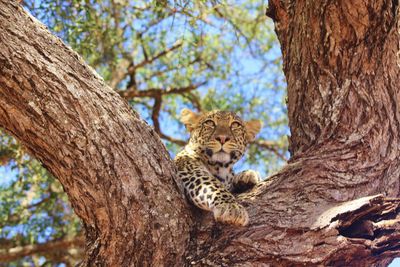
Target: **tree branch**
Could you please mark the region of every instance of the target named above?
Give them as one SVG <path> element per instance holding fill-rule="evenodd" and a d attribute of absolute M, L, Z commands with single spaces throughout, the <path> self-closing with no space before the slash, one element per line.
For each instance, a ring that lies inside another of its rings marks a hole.
<path fill-rule="evenodd" d="M 258 145 L 257 146 L 270 151 L 276 155 L 279 158 L 285 161 L 285 162 L 288 160 L 284 154 L 279 151 L 279 148 L 275 142 L 271 142 L 271 141 L 256 139 L 253 143 L 254 145 Z"/>
<path fill-rule="evenodd" d="M 178 70 L 182 68 L 182 66 L 169 66 L 163 69 L 160 69 L 156 71 L 152 71 L 148 76 L 143 77 L 144 81 L 148 81 L 155 77 L 160 76 L 169 72 Z M 200 56 L 198 56 L 188 63 L 187 65 L 191 65 L 197 63 L 201 63 L 208 64 L 204 62 L 203 61 Z M 201 71 L 202 71 L 202 69 L 198 70 Z"/>
<path fill-rule="evenodd" d="M 174 138 L 166 135 L 161 131 L 161 129 L 159 121 L 159 114 L 161 109 L 162 103 L 162 97 L 161 95 L 157 95 L 154 99 L 155 99 L 155 101 L 152 112 L 152 119 L 155 131 L 157 132 L 160 137 L 173 143 L 177 144 L 181 146 L 183 146 L 187 143 L 185 141 L 177 139 Z"/>
<path fill-rule="evenodd" d="M 177 139 L 167 135 L 162 132 L 159 121 L 159 115 L 161 108 L 162 100 L 162 96 L 170 94 L 183 94 L 188 93 L 207 83 L 206 81 L 197 84 L 193 84 L 185 87 L 175 88 L 169 88 L 165 90 L 153 88 L 142 91 L 140 91 L 133 89 L 125 91 L 119 91 L 120 95 L 126 99 L 129 99 L 137 97 L 151 97 L 155 100 L 152 111 L 152 118 L 154 129 L 160 137 L 173 143 L 183 146 L 187 143 L 183 140 Z M 201 108 L 201 105 L 193 95 L 189 97 L 195 102 L 195 105 L 199 108 Z"/>
<path fill-rule="evenodd" d="M 190 93 L 183 96 L 188 99 L 193 105 L 197 110 L 197 111 L 201 112 L 203 110 L 201 102 L 198 96 L 193 93 Z"/>
<path fill-rule="evenodd" d="M 128 67 L 128 69 L 127 73 L 129 74 L 133 73 L 138 69 L 145 66 L 146 65 L 150 64 L 156 60 L 177 49 L 181 47 L 182 46 L 182 42 L 178 42 L 171 47 L 165 49 L 154 56 L 150 58 L 146 58 L 142 61 L 137 64 L 133 64 Z"/>
<path fill-rule="evenodd" d="M 118 89 L 117 87 L 121 81 L 124 80 L 127 75 L 127 70 L 130 65 L 130 63 L 132 60 L 133 59 L 127 60 L 129 59 L 122 59 L 116 67 L 116 70 L 114 71 L 112 76 L 109 82 L 109 86 L 115 90 L 116 92 Z"/>
<path fill-rule="evenodd" d="M 0 150 L 0 166 L 4 166 L 8 164 L 16 155 L 14 151 L 13 150 L 8 148 L 5 148 Z"/>
<path fill-rule="evenodd" d="M 53 240 L 46 243 L 40 244 L 35 244 L 15 247 L 11 248 L 4 249 L 0 249 L 0 262 L 8 262 L 20 259 L 23 257 L 34 255 L 36 254 L 51 253 L 55 251 L 59 251 L 66 250 L 70 248 L 77 247 L 83 248 L 85 242 L 83 236 L 79 236 L 75 237 L 68 237 L 58 240 Z"/>
<path fill-rule="evenodd" d="M 230 17 L 225 15 L 220 9 L 218 6 L 215 6 L 214 9 L 217 14 L 222 18 L 226 20 L 234 29 L 239 35 L 243 37 L 251 54 L 254 56 L 255 56 L 255 54 L 252 48 L 251 44 L 252 44 L 251 40 L 247 36 L 236 23 L 234 23 Z M 238 37 L 237 39 L 239 39 Z"/>
<path fill-rule="evenodd" d="M 43 163 L 50 172 L 61 182 L 75 212 L 83 222 L 86 236 L 86 253 L 83 265 L 95 262 L 107 266 L 123 266 L 144 264 L 158 266 L 168 263 L 183 264 L 185 245 L 189 240 L 191 218 L 189 210 L 174 180 L 174 169 L 164 145 L 155 133 L 119 95 L 105 84 L 101 78 L 74 52 L 51 33 L 14 1 L 0 0 L 0 65 L 0 120 L 0 126 L 19 140 L 30 153 Z"/>
<path fill-rule="evenodd" d="M 175 45 L 160 52 L 156 55 L 150 58 L 148 56 L 144 46 L 142 44 L 142 49 L 144 57 L 144 60 L 137 64 L 133 63 L 133 58 L 128 58 L 120 63 L 115 72 L 115 74 L 112 78 L 110 82 L 110 86 L 116 90 L 116 87 L 125 77 L 130 76 L 131 80 L 130 85 L 128 85 L 128 88 L 136 88 L 137 86 L 135 80 L 136 70 L 149 64 L 150 64 L 160 58 L 177 49 L 182 46 L 182 42 L 177 42 Z"/>
<path fill-rule="evenodd" d="M 152 97 L 154 98 L 160 95 L 177 94 L 182 94 L 187 93 L 200 87 L 201 86 L 206 84 L 207 82 L 206 81 L 197 84 L 193 84 L 185 87 L 171 88 L 164 89 L 152 88 L 146 90 L 140 91 L 135 88 L 131 88 L 125 91 L 120 91 L 119 94 L 126 99 L 130 99 L 136 97 Z"/>
<path fill-rule="evenodd" d="M 151 28 L 159 24 L 164 20 L 172 16 L 176 13 L 176 10 L 174 9 L 169 9 L 167 13 L 162 14 L 161 16 L 156 18 L 151 21 L 146 25 L 145 29 L 139 32 L 138 35 L 142 36 L 148 32 Z M 145 7 L 142 11 L 150 9 L 150 7 Z"/>
<path fill-rule="evenodd" d="M 251 215 L 251 225 L 245 229 L 230 228 L 225 231 L 210 233 L 210 225 L 204 226 L 198 232 L 199 239 L 194 247 L 202 246 L 208 249 L 193 252 L 190 258 L 192 266 L 223 266 L 226 261 L 240 265 L 258 266 L 267 263 L 273 266 L 309 265 L 328 266 L 371 266 L 400 255 L 400 220 L 399 211 L 400 199 L 385 198 L 381 195 L 361 198 L 351 201 L 333 204 L 319 203 L 313 210 L 309 209 L 309 204 L 316 205 L 312 201 L 306 204 L 309 200 L 304 203 L 304 196 L 297 196 L 297 202 L 302 201 L 301 205 L 290 201 L 291 207 L 285 196 L 300 192 L 293 187 L 284 189 L 276 182 L 287 180 L 290 171 L 286 170 L 274 177 L 274 181 L 265 181 L 259 191 L 259 198 L 254 201 L 254 192 L 241 196 Z M 291 216 L 295 223 L 289 223 Z M 279 205 L 282 200 L 286 203 Z"/>

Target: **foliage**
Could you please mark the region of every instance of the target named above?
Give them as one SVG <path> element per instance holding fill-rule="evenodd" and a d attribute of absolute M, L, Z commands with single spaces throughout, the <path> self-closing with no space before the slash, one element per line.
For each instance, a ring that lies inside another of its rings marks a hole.
<path fill-rule="evenodd" d="M 34 16 L 47 25 L 49 29 L 65 41 L 102 75 L 108 84 L 126 98 L 135 110 L 157 130 L 173 156 L 187 137 L 184 128 L 178 121 L 180 111 L 184 106 L 198 110 L 225 109 L 236 111 L 246 119 L 258 118 L 264 121 L 264 127 L 259 139 L 266 142 L 251 145 L 248 157 L 238 168 L 252 167 L 259 170 L 263 175 L 270 174 L 284 163 L 284 158 L 288 156 L 286 150 L 287 119 L 284 104 L 285 84 L 281 70 L 279 48 L 272 30 L 272 23 L 263 15 L 267 4 L 256 0 L 246 0 L 234 2 L 212 1 L 142 1 L 110 0 L 104 1 L 84 0 L 25 0 L 24 5 Z M 6 176 L 0 181 L 0 245 L 9 247 L 43 242 L 77 234 L 80 230 L 79 222 L 73 214 L 59 183 L 13 139 L 4 132 L 0 132 L 0 175 Z M 73 264 L 64 260 L 62 256 L 27 257 L 12 264 L 19 265 L 23 262 L 54 264 L 60 263 Z"/>

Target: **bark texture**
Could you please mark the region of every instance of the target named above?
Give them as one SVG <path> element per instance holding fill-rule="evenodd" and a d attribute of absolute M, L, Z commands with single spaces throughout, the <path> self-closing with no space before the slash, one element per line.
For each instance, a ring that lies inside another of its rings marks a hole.
<path fill-rule="evenodd" d="M 174 171 L 167 153 L 156 135 L 116 93 L 112 92 L 80 58 L 23 11 L 18 5 L 0 0 L 0 124 L 24 143 L 31 152 L 45 164 L 62 183 L 87 232 L 87 254 L 83 264 L 117 266 L 171 266 L 194 265 L 240 266 L 335 265 L 380 266 L 388 264 L 395 256 L 400 256 L 400 190 L 399 186 L 400 164 L 400 108 L 400 29 L 398 1 L 290 1 L 270 0 L 268 14 L 274 19 L 283 54 L 284 68 L 288 83 L 288 107 L 291 132 L 291 159 L 286 167 L 241 198 L 250 215 L 250 225 L 242 228 L 215 225 L 210 215 L 195 210 L 193 217 L 173 182 Z"/>
<path fill-rule="evenodd" d="M 0 1 L 0 125 L 21 141 L 32 154 L 37 158 L 59 179 L 68 195 L 76 214 L 82 219 L 86 233 L 87 247 L 86 264 L 110 266 L 127 266 L 140 263 L 144 265 L 181 264 L 185 246 L 188 241 L 190 219 L 188 209 L 173 180 L 174 169 L 167 151 L 151 127 L 141 120 L 138 116 L 118 94 L 111 90 L 93 70 L 84 63 L 82 59 L 13 1 Z"/>

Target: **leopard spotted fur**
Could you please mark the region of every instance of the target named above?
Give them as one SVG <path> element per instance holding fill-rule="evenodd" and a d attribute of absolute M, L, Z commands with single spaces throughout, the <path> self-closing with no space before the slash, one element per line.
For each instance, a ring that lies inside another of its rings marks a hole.
<path fill-rule="evenodd" d="M 261 122 L 257 120 L 248 121 L 244 121 L 233 112 L 221 111 L 214 111 L 198 114 L 187 109 L 183 109 L 181 116 L 181 120 L 185 125 L 190 134 L 190 140 L 183 150 L 176 156 L 175 161 L 178 171 L 178 177 L 184 188 L 185 193 L 191 202 L 201 209 L 213 212 L 215 220 L 220 222 L 240 226 L 245 226 L 248 222 L 248 214 L 245 208 L 238 203 L 233 193 L 240 187 L 244 185 L 251 187 L 258 183 L 260 179 L 258 173 L 251 170 L 245 171 L 235 175 L 232 169 L 234 164 L 244 155 L 248 143 L 254 140 L 255 136 L 259 131 L 261 127 Z"/>

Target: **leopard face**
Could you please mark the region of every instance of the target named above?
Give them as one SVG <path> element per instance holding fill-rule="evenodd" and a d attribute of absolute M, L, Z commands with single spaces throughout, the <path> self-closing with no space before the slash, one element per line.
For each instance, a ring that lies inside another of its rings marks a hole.
<path fill-rule="evenodd" d="M 190 134 L 189 146 L 211 164 L 216 163 L 231 165 L 240 159 L 243 155 L 249 142 L 253 141 L 255 134 L 259 131 L 261 124 L 258 120 L 248 121 L 244 121 L 233 112 L 223 111 L 214 111 L 198 114 L 186 109 L 182 111 L 182 121 L 186 126 Z"/>

